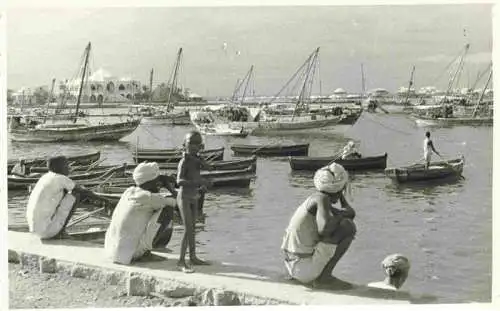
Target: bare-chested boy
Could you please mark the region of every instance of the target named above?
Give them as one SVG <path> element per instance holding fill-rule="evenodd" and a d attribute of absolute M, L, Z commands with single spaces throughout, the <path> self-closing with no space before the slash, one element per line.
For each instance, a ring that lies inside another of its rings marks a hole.
<path fill-rule="evenodd" d="M 195 224 L 198 214 L 200 194 L 200 190 L 205 191 L 210 184 L 210 182 L 202 178 L 200 172 L 202 168 L 211 169 L 210 165 L 198 156 L 198 152 L 202 149 L 203 141 L 200 133 L 196 131 L 192 131 L 185 135 L 184 144 L 185 151 L 178 167 L 177 183 L 179 187 L 177 199 L 179 209 L 185 229 L 181 244 L 180 256 L 177 266 L 185 272 L 193 272 L 192 268 L 185 263 L 185 258 L 187 247 L 189 248 L 190 265 L 207 265 L 210 264 L 200 259 L 196 256 L 195 241 Z"/>

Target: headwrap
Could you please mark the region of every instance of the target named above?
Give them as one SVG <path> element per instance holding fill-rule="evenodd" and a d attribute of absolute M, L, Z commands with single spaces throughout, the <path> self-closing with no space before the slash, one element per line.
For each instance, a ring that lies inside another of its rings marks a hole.
<path fill-rule="evenodd" d="M 349 178 L 347 171 L 340 165 L 336 163 L 333 163 L 328 166 L 323 167 L 316 172 L 313 179 L 315 187 L 318 191 L 324 192 L 332 194 L 342 191 L 346 188 Z"/>
<path fill-rule="evenodd" d="M 410 264 L 408 259 L 404 256 L 400 254 L 392 254 L 388 256 L 382 261 L 382 267 L 387 275 L 389 276 L 393 276 L 397 271 L 407 274 L 410 268 Z"/>
<path fill-rule="evenodd" d="M 156 162 L 152 162 L 148 163 L 147 162 L 143 162 L 136 166 L 133 173 L 133 178 L 137 186 L 141 185 L 158 177 L 160 174 L 159 168 L 157 163 Z"/>

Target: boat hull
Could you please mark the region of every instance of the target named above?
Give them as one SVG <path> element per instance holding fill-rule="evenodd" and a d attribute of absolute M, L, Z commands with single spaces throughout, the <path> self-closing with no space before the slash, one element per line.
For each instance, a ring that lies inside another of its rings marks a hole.
<path fill-rule="evenodd" d="M 439 118 L 429 118 L 418 116 L 413 116 L 417 126 L 423 127 L 430 126 L 440 126 L 444 127 L 451 126 L 493 126 L 493 117 L 483 117 L 471 118 L 461 117 Z"/>
<path fill-rule="evenodd" d="M 232 145 L 231 148 L 235 155 L 247 155 L 270 156 L 303 156 L 308 154 L 309 144 L 302 144 L 298 145 L 266 145 L 262 146 L 256 145 Z"/>
<path fill-rule="evenodd" d="M 99 151 L 93 153 L 78 155 L 70 155 L 66 156 L 69 163 L 72 163 L 72 165 L 88 165 L 98 160 L 101 154 Z M 27 170 L 34 166 L 40 166 L 47 167 L 47 158 L 43 158 L 38 158 L 25 159 L 25 163 Z M 8 171 L 9 173 L 18 161 L 19 160 L 9 159 L 8 162 Z"/>
<path fill-rule="evenodd" d="M 337 157 L 289 157 L 289 162 L 292 170 L 303 170 L 314 171 L 323 167 L 334 161 L 339 164 L 343 166 L 346 170 L 351 171 L 355 171 L 375 169 L 385 169 L 387 161 L 387 153 L 381 156 L 368 157 L 357 159 L 340 159 L 334 160 Z"/>
<path fill-rule="evenodd" d="M 182 157 L 182 151 L 177 149 L 151 149 L 147 150 L 143 149 L 135 154 L 134 152 L 132 156 L 135 162 L 138 163 L 145 161 L 163 162 L 176 163 L 180 161 Z M 200 156 L 206 160 L 215 161 L 219 161 L 223 160 L 224 151 L 224 147 L 210 150 L 205 150 L 200 152 Z"/>
<path fill-rule="evenodd" d="M 406 167 L 396 168 L 389 168 L 385 169 L 385 175 L 395 181 L 400 183 L 424 181 L 443 179 L 458 179 L 462 177 L 464 162 L 464 158 L 461 158 L 448 161 L 431 162 L 430 167 L 426 170 L 423 164 L 418 164 Z"/>
<path fill-rule="evenodd" d="M 32 129 L 28 128 L 17 128 L 9 130 L 9 136 L 12 141 L 25 142 L 52 142 L 75 141 L 106 141 L 110 140 L 115 141 L 120 139 L 130 134 L 138 127 L 140 120 L 136 120 L 134 121 L 117 123 L 113 124 L 101 125 L 66 127 L 59 127 L 53 126 L 45 128 L 36 128 Z"/>

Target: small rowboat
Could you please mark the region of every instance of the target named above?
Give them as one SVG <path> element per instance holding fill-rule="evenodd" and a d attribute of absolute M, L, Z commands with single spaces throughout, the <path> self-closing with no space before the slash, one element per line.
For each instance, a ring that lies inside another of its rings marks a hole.
<path fill-rule="evenodd" d="M 143 151 L 132 154 L 134 161 L 137 162 L 149 161 L 150 162 L 165 162 L 176 163 L 180 161 L 182 157 L 182 152 L 178 149 L 172 150 L 168 149 L 164 150 L 154 149 L 149 150 L 151 151 Z M 205 150 L 200 151 L 200 156 L 209 161 L 223 160 L 224 151 L 224 147 L 221 148 Z"/>
<path fill-rule="evenodd" d="M 79 185 L 93 182 L 98 183 L 109 177 L 119 173 L 120 169 L 122 171 L 121 174 L 123 176 L 125 172 L 125 167 L 121 166 L 117 166 L 108 170 L 102 171 L 93 171 L 88 173 L 69 175 L 68 177 L 77 182 Z M 12 175 L 8 175 L 8 190 L 20 189 L 27 190 L 30 185 L 37 183 L 41 175 L 34 177 L 23 177 Z"/>
<path fill-rule="evenodd" d="M 299 144 L 287 145 L 283 144 L 267 145 L 254 145 L 236 144 L 231 146 L 231 148 L 235 155 L 249 155 L 272 156 L 303 156 L 308 154 L 309 144 Z"/>
<path fill-rule="evenodd" d="M 209 180 L 212 184 L 212 188 L 230 187 L 241 188 L 248 188 L 250 184 L 251 180 L 255 179 L 256 175 L 254 170 L 252 166 L 248 167 L 248 168 L 240 170 L 218 171 L 212 171 L 202 172 L 201 176 Z M 85 183 L 86 186 L 94 186 L 99 185 L 98 189 L 99 188 L 106 187 L 121 187 L 123 191 L 128 187 L 132 186 L 135 184 L 131 176 L 123 178 L 115 178 L 111 179 L 107 182 L 102 182 L 99 184 L 93 184 Z M 97 189 L 98 192 L 102 192 L 101 190 Z"/>
<path fill-rule="evenodd" d="M 71 155 L 66 155 L 67 159 L 68 159 L 68 163 L 72 163 L 74 165 L 85 165 L 90 164 L 98 160 L 101 155 L 100 151 L 96 151 L 91 153 Z M 47 166 L 47 159 L 50 157 L 55 155 L 48 155 L 45 157 L 40 157 L 25 159 L 25 164 L 27 169 L 32 166 Z M 18 161 L 19 163 L 19 159 L 8 159 L 8 171 L 9 173 Z"/>
<path fill-rule="evenodd" d="M 431 180 L 440 179 L 448 179 L 452 178 L 455 179 L 462 178 L 462 174 L 464 165 L 464 157 L 459 158 L 446 161 L 431 162 L 428 169 L 425 169 L 424 164 L 415 164 L 410 166 L 398 168 L 389 168 L 385 169 L 385 175 L 393 180 L 401 183 L 406 182 Z"/>
<path fill-rule="evenodd" d="M 379 156 L 366 157 L 357 159 L 340 159 L 334 160 L 337 158 L 335 156 L 323 157 L 289 157 L 289 162 L 292 170 L 306 170 L 313 171 L 325 166 L 335 160 L 335 162 L 343 166 L 346 170 L 351 171 L 355 171 L 375 169 L 385 169 L 387 161 L 387 152 L 383 155 Z"/>
<path fill-rule="evenodd" d="M 250 166 L 254 166 L 254 172 L 256 169 L 257 158 L 255 155 L 251 157 L 241 158 L 237 158 L 229 160 L 217 161 L 211 161 L 210 163 L 216 171 L 227 170 L 234 170 L 245 169 Z M 90 165 L 86 165 L 84 166 L 75 166 L 71 167 L 71 171 L 76 173 L 77 172 L 97 170 L 103 170 L 112 168 L 113 166 L 105 165 L 107 166 L 100 166 L 90 167 Z M 161 163 L 161 162 L 157 164 L 161 170 L 177 170 L 178 166 L 178 162 L 169 162 Z M 30 167 L 30 173 L 43 173 L 48 171 L 48 168 L 43 166 L 39 167 Z M 126 164 L 126 170 L 133 170 L 138 164 Z"/>

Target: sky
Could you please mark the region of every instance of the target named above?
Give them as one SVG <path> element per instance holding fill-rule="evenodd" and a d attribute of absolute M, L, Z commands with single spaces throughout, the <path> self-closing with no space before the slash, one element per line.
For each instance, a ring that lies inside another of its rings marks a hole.
<path fill-rule="evenodd" d="M 446 70 L 446 66 L 461 53 L 466 42 L 471 45 L 461 79 L 462 87 L 473 85 L 478 73 L 486 70 L 491 60 L 492 38 L 491 4 L 449 4 L 445 5 L 393 5 L 377 6 L 189 7 L 60 8 L 10 9 L 7 14 L 7 87 L 14 88 L 49 85 L 52 79 L 67 79 L 75 76 L 86 44 L 92 42 L 91 67 L 93 71 L 102 68 L 118 77 L 131 77 L 147 84 L 150 69 L 154 68 L 154 84 L 166 82 L 170 76 L 178 49 L 184 48 L 179 83 L 202 96 L 230 96 L 237 80 L 242 78 L 253 64 L 255 93 L 261 95 L 275 95 L 316 47 L 320 47 L 319 78 L 314 93 L 330 94 L 337 88 L 343 88 L 349 92 L 361 92 L 361 64 L 363 64 L 367 90 L 380 87 L 393 91 L 408 84 L 411 68 L 415 66 L 414 84 L 417 88 L 430 85 L 445 89 L 453 68 Z"/>

